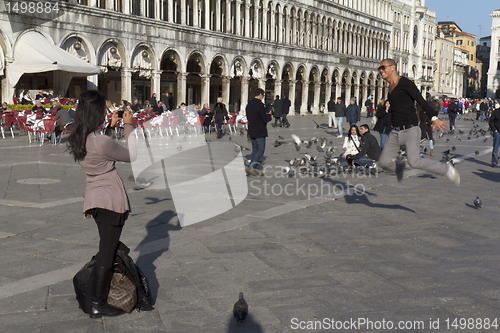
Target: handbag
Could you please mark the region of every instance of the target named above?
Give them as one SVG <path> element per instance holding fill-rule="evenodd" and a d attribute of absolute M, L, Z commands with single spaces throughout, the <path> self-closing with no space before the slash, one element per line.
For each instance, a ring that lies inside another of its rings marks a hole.
<path fill-rule="evenodd" d="M 136 307 L 137 303 L 137 287 L 130 279 L 126 274 L 125 267 L 119 263 L 115 263 L 114 270 L 111 280 L 111 283 L 107 300 L 109 305 L 115 308 L 123 311 L 129 313 Z"/>

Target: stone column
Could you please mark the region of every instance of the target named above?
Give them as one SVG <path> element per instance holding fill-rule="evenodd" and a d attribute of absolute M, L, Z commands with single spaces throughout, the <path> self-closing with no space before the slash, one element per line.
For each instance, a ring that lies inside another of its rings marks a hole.
<path fill-rule="evenodd" d="M 234 0 L 226 0 L 226 15 L 225 19 L 226 23 L 226 33 L 230 33 L 233 32 L 232 29 L 231 19 L 232 17 L 231 6 L 231 2 Z"/>
<path fill-rule="evenodd" d="M 271 15 L 270 30 L 270 34 L 269 32 L 270 37 L 270 41 L 274 42 L 278 41 L 278 37 L 279 33 L 276 33 L 275 16 L 276 13 L 273 7 L 271 10 Z"/>
<path fill-rule="evenodd" d="M 303 81 L 302 84 L 302 101 L 300 109 L 300 115 L 307 114 L 307 109 L 308 95 L 309 81 Z"/>
<path fill-rule="evenodd" d="M 186 25 L 187 22 L 186 17 L 187 19 L 186 6 L 186 0 L 180 0 L 180 6 L 181 6 L 180 10 L 180 14 L 181 18 L 180 23 L 182 25 Z"/>
<path fill-rule="evenodd" d="M 290 16 L 287 12 L 286 17 L 286 24 L 284 34 L 284 43 L 289 44 L 290 39 L 291 27 L 291 21 Z"/>
<path fill-rule="evenodd" d="M 296 80 L 289 80 L 289 99 L 291 103 L 289 114 L 290 115 L 295 115 L 295 88 Z"/>
<path fill-rule="evenodd" d="M 210 75 L 203 74 L 202 76 L 201 74 L 201 96 L 202 104 L 209 103 L 210 99 L 209 92 L 210 94 Z"/>
<path fill-rule="evenodd" d="M 16 94 L 16 92 L 15 88 L 11 87 L 10 84 L 7 73 L 8 73 L 10 64 L 14 63 L 14 59 L 5 57 L 5 64 L 4 73 L 3 77 L 1 81 L 2 101 L 4 101 L 8 103 L 13 103 L 13 98 Z"/>
<path fill-rule="evenodd" d="M 248 77 L 242 76 L 241 79 L 241 100 L 240 113 L 241 115 L 245 115 L 246 113 L 246 107 L 248 103 Z"/>
<path fill-rule="evenodd" d="M 169 22 L 173 22 L 174 18 L 174 10 L 173 1 L 168 1 L 167 6 L 167 21 Z"/>
<path fill-rule="evenodd" d="M 341 83 L 337 83 L 336 86 L 336 93 L 335 91 L 336 96 L 335 96 L 336 98 L 341 97 Z"/>
<path fill-rule="evenodd" d="M 267 40 L 267 9 L 264 5 L 263 9 L 263 13 L 262 28 L 262 38 L 263 40 Z"/>
<path fill-rule="evenodd" d="M 160 87 L 160 81 L 161 71 L 153 70 L 152 73 L 151 81 L 152 93 L 156 93 L 158 97 L 158 102 L 160 99 L 161 94 Z"/>
<path fill-rule="evenodd" d="M 199 22 L 199 15 L 198 0 L 193 0 L 193 26 L 198 28 L 201 22 Z"/>
<path fill-rule="evenodd" d="M 105 0 L 105 9 L 110 10 L 114 10 L 114 5 L 113 0 Z"/>
<path fill-rule="evenodd" d="M 282 82 L 281 80 L 275 80 L 274 92 L 274 96 L 279 95 L 281 99 L 283 97 L 281 92 Z"/>
<path fill-rule="evenodd" d="M 222 26 L 221 23 L 221 1 L 219 0 L 215 0 L 216 4 L 215 25 L 215 31 L 221 31 Z M 205 0 L 207 1 L 209 0 Z"/>
<path fill-rule="evenodd" d="M 91 76 L 87 76 L 87 90 L 98 90 L 98 75 L 89 75 Z"/>
<path fill-rule="evenodd" d="M 97 7 L 97 0 L 88 0 L 88 5 L 89 7 L 93 7 L 93 8 Z"/>
<path fill-rule="evenodd" d="M 122 12 L 125 14 L 129 14 L 131 13 L 130 2 L 131 1 L 123 1 L 122 4 Z"/>
<path fill-rule="evenodd" d="M 205 0 L 204 5 L 205 24 L 205 27 L 203 27 L 207 30 L 210 30 L 210 23 L 211 19 L 210 10 L 210 1 L 206 0 Z"/>
<path fill-rule="evenodd" d="M 328 111 L 327 107 L 326 106 L 329 101 L 330 101 L 331 95 L 331 91 L 332 85 L 330 81 L 326 81 L 325 84 L 325 108 L 324 113 L 327 113 Z"/>
<path fill-rule="evenodd" d="M 223 103 L 228 106 L 229 106 L 230 90 L 230 77 L 226 76 L 223 76 L 222 79 L 222 95 Z"/>
<path fill-rule="evenodd" d="M 362 91 L 362 102 L 364 106 L 364 101 L 366 101 L 368 94 L 368 86 L 363 84 L 361 87 Z M 374 96 L 372 96 L 372 102 L 375 104 L 376 104 L 374 98 Z M 374 106 L 375 107 L 376 105 L 374 105 Z"/>
<path fill-rule="evenodd" d="M 347 106 L 349 105 L 351 96 L 351 84 L 346 84 L 346 95 L 345 99 L 346 105 Z"/>
<path fill-rule="evenodd" d="M 240 0 L 236 0 L 236 29 L 235 34 L 239 36 L 242 35 L 241 26 L 241 9 L 242 1 Z"/>
<path fill-rule="evenodd" d="M 246 1 L 245 2 L 245 19 L 244 32 L 244 36 L 246 37 L 250 37 L 250 8 L 251 4 Z"/>
<path fill-rule="evenodd" d="M 132 100 L 132 69 L 130 68 L 122 68 L 121 71 L 121 100 L 125 100 L 130 101 Z"/>
<path fill-rule="evenodd" d="M 162 3 L 159 1 L 155 1 L 154 4 L 154 18 L 160 20 L 161 18 L 161 7 Z M 125 0 L 124 2 L 126 2 Z"/>
<path fill-rule="evenodd" d="M 386 93 L 385 96 L 382 96 L 382 86 L 378 85 L 380 86 L 377 86 L 377 95 L 381 97 L 379 98 L 384 98 L 385 101 L 387 99 L 387 95 L 388 89 L 386 89 Z"/>
<path fill-rule="evenodd" d="M 264 90 L 265 91 L 266 84 L 266 80 L 264 78 L 260 78 L 259 80 L 258 78 L 258 87 Z"/>
<path fill-rule="evenodd" d="M 259 36 L 259 8 L 260 8 L 258 4 L 255 4 L 254 11 L 254 38 L 258 38 Z"/>
<path fill-rule="evenodd" d="M 359 99 L 359 84 L 355 83 L 354 88 L 354 96 L 356 99 L 356 101 L 358 105 L 360 108 L 361 109 L 363 105 L 361 100 L 360 102 Z"/>
<path fill-rule="evenodd" d="M 177 104 L 186 103 L 186 85 L 187 73 L 178 73 L 177 76 Z"/>
<path fill-rule="evenodd" d="M 145 1 L 141 1 L 140 4 L 140 15 L 141 17 L 145 17 L 146 15 L 146 3 Z"/>
<path fill-rule="evenodd" d="M 311 110 L 313 114 L 319 114 L 320 112 L 319 104 L 320 102 L 320 91 L 321 87 L 319 82 L 313 82 L 314 88 L 314 101 L 313 101 Z"/>

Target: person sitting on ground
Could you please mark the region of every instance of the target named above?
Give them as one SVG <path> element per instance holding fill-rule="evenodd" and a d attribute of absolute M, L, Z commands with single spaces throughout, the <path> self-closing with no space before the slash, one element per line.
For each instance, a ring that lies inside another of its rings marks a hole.
<path fill-rule="evenodd" d="M 357 154 L 361 150 L 359 149 L 360 143 L 359 138 L 360 134 L 357 125 L 351 125 L 347 136 L 345 137 L 343 146 L 344 154 L 344 158 L 346 158 L 348 165 L 352 165 L 352 161 L 347 159 L 347 155 L 348 156 Z"/>
<path fill-rule="evenodd" d="M 345 156 L 347 160 L 350 160 L 362 165 L 369 163 L 371 167 L 375 161 L 376 162 L 380 156 L 381 150 L 376 138 L 370 133 L 368 124 L 364 124 L 360 126 L 359 131 L 361 135 L 360 149 L 357 154 Z"/>

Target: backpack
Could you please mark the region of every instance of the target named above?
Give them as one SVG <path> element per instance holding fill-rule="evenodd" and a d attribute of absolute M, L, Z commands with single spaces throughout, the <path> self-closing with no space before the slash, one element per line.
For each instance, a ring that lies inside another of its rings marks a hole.
<path fill-rule="evenodd" d="M 115 264 L 122 265 L 125 267 L 125 274 L 134 284 L 137 288 L 137 303 L 134 308 L 138 311 L 149 311 L 153 310 L 153 303 L 151 299 L 151 294 L 148 281 L 146 277 L 130 256 L 129 257 L 130 250 L 127 246 L 120 242 L 116 251 Z M 93 256 L 91 260 L 84 265 L 76 274 L 73 279 L 73 283 L 77 300 L 81 309 L 87 314 L 87 289 L 88 283 L 92 269 L 96 262 L 95 256 Z"/>

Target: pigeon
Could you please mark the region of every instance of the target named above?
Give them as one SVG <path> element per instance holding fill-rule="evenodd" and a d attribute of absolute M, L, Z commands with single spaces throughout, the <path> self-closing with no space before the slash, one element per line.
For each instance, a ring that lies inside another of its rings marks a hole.
<path fill-rule="evenodd" d="M 244 130 L 242 129 L 240 129 L 240 135 L 243 136 L 244 134 Z"/>
<path fill-rule="evenodd" d="M 483 142 L 487 142 L 487 138 L 486 137 L 483 141 Z"/>
<path fill-rule="evenodd" d="M 459 134 L 464 134 L 463 130 L 459 130 Z"/>
<path fill-rule="evenodd" d="M 240 145 L 234 142 L 233 143 L 235 152 L 238 152 L 246 150 L 250 150 L 250 149 Z"/>
<path fill-rule="evenodd" d="M 233 311 L 233 315 L 236 319 L 237 323 L 241 323 L 242 322 L 246 319 L 248 312 L 248 305 L 244 299 L 243 294 L 241 291 L 239 294 L 239 300 L 234 304 Z"/>
<path fill-rule="evenodd" d="M 276 140 L 274 144 L 274 147 L 279 147 L 282 143 L 277 140 Z"/>
<path fill-rule="evenodd" d="M 447 137 L 446 142 L 449 142 L 449 138 L 448 139 Z"/>
<path fill-rule="evenodd" d="M 476 209 L 479 208 L 481 208 L 482 203 L 479 197 L 477 196 L 473 203 Z"/>
<path fill-rule="evenodd" d="M 456 149 L 456 147 L 454 146 L 450 149 L 453 151 L 457 150 Z"/>
<path fill-rule="evenodd" d="M 297 135 L 293 134 L 291 134 L 291 136 L 292 138 L 295 143 L 296 150 L 299 151 L 301 148 L 302 141 L 300 139 Z"/>
<path fill-rule="evenodd" d="M 439 136 L 440 139 L 443 135 L 444 137 L 444 132 L 442 132 Z"/>
<path fill-rule="evenodd" d="M 475 155 L 478 155 L 479 153 L 479 151 L 477 149 L 475 152 Z"/>
<path fill-rule="evenodd" d="M 278 139 L 281 140 L 285 140 L 282 136 L 278 136 Z"/>
<path fill-rule="evenodd" d="M 445 155 L 449 155 L 450 154 L 450 150 L 445 150 L 447 151 L 443 151 L 444 156 Z"/>

